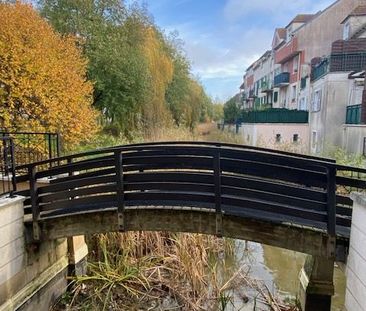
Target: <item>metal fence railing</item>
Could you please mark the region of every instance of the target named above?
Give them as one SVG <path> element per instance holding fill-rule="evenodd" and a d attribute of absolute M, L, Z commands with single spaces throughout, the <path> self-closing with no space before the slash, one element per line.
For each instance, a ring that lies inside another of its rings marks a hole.
<path fill-rule="evenodd" d="M 244 111 L 238 121 L 241 123 L 308 123 L 308 111 L 292 110 L 280 108 L 272 108 L 267 110 L 257 111 L 256 110 L 250 111 Z"/>
<path fill-rule="evenodd" d="M 4 138 L 8 137 L 12 139 L 14 147 L 14 152 L 15 162 L 17 166 L 50 159 L 55 158 L 60 156 L 60 139 L 59 134 L 55 133 L 41 132 L 22 132 L 0 131 L 0 137 Z"/>
<path fill-rule="evenodd" d="M 0 137 L 0 154 L 1 152 L 0 161 L 0 196 L 8 196 L 6 195 L 12 196 L 16 190 L 15 172 L 14 143 L 11 137 Z"/>

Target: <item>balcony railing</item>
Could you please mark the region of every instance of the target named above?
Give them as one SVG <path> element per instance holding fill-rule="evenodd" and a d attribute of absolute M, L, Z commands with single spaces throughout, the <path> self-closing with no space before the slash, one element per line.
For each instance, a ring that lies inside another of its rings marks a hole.
<path fill-rule="evenodd" d="M 290 81 L 290 73 L 288 72 L 282 72 L 274 77 L 274 86 L 277 87 L 281 86 L 288 85 Z"/>
<path fill-rule="evenodd" d="M 314 81 L 319 79 L 325 75 L 329 72 L 329 62 L 328 58 L 327 58 L 322 61 L 316 66 L 312 68 L 311 77 L 311 81 Z"/>
<path fill-rule="evenodd" d="M 258 111 L 244 111 L 239 121 L 245 123 L 308 123 L 308 111 L 293 110 L 277 108 L 273 108 L 268 110 Z"/>
<path fill-rule="evenodd" d="M 363 71 L 366 66 L 366 52 L 361 52 L 359 53 L 349 53 L 333 54 L 331 55 L 316 66 L 312 68 L 311 81 L 315 81 L 330 72 L 336 72 L 359 71 Z"/>
<path fill-rule="evenodd" d="M 361 105 L 351 105 L 353 106 L 348 106 L 346 112 L 346 124 L 360 124 L 361 120 Z"/>
<path fill-rule="evenodd" d="M 331 72 L 342 71 L 361 71 L 365 70 L 366 64 L 366 53 L 364 52 L 361 52 L 357 53 L 352 53 L 332 54 L 330 57 L 330 70 Z"/>

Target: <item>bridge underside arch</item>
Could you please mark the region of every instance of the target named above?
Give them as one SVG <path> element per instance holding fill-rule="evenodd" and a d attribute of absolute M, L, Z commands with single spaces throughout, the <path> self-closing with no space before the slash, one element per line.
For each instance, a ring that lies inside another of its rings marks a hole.
<path fill-rule="evenodd" d="M 334 254 L 334 240 L 325 233 L 301 226 L 294 226 L 289 224 L 264 221 L 260 219 L 223 215 L 220 230 L 220 236 L 251 241 L 300 252 L 315 256 L 332 258 Z M 217 235 L 218 228 L 216 213 L 206 209 L 187 207 L 175 207 L 139 206 L 126 208 L 124 212 L 125 231 L 161 231 L 195 233 Z M 61 215 L 47 218 L 39 223 L 42 239 L 53 239 L 98 233 L 116 232 L 120 231 L 117 208 L 113 207 L 94 211 L 74 213 L 67 216 Z M 26 223 L 27 232 L 32 236 L 32 223 L 29 219 Z"/>

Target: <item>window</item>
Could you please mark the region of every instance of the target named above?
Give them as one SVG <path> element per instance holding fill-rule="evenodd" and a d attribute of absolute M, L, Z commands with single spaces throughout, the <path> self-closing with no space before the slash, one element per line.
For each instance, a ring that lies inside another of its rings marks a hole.
<path fill-rule="evenodd" d="M 274 96 L 273 99 L 274 103 L 277 103 L 278 99 L 278 92 L 274 92 Z"/>
<path fill-rule="evenodd" d="M 294 134 L 293 137 L 293 142 L 296 143 L 299 141 L 299 135 L 298 134 Z"/>
<path fill-rule="evenodd" d="M 292 26 L 290 26 L 287 28 L 286 37 L 286 41 L 289 42 L 292 38 L 293 37 L 292 30 Z"/>
<path fill-rule="evenodd" d="M 276 143 L 280 143 L 281 141 L 281 134 L 276 134 Z"/>
<path fill-rule="evenodd" d="M 343 31 L 343 40 L 347 40 L 349 39 L 350 31 L 350 23 L 348 22 L 344 24 Z"/>
<path fill-rule="evenodd" d="M 321 103 L 322 91 L 320 90 L 318 90 L 314 92 L 312 103 L 312 112 L 316 112 L 321 110 Z"/>
<path fill-rule="evenodd" d="M 295 85 L 293 86 L 292 87 L 292 98 L 291 96 L 293 102 L 294 101 L 296 100 L 296 85 Z"/>
<path fill-rule="evenodd" d="M 306 97 L 302 97 L 301 99 L 300 97 L 299 105 L 298 109 L 301 110 L 307 110 L 307 106 Z"/>
<path fill-rule="evenodd" d="M 293 60 L 293 72 L 296 73 L 298 72 L 298 68 L 299 56 L 296 56 Z"/>
<path fill-rule="evenodd" d="M 366 137 L 364 137 L 363 144 L 363 156 L 366 156 Z"/>

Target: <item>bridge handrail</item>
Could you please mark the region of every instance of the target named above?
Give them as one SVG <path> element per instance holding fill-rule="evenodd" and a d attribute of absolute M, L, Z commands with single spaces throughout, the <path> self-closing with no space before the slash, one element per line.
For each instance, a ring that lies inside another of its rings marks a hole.
<path fill-rule="evenodd" d="M 37 165 L 37 166 L 46 164 L 55 163 L 73 158 L 76 158 L 90 156 L 106 153 L 111 153 L 117 150 L 123 150 L 130 149 L 134 147 L 139 147 L 143 148 L 151 146 L 158 146 L 181 145 L 199 145 L 203 146 L 220 147 L 225 147 L 237 149 L 241 150 L 243 149 L 257 151 L 261 151 L 267 153 L 293 157 L 298 158 L 312 160 L 324 163 L 335 163 L 335 160 L 329 158 L 325 158 L 307 155 L 298 154 L 285 151 L 269 149 L 270 148 L 257 147 L 246 145 L 240 145 L 227 143 L 213 142 L 189 141 L 167 141 L 165 142 L 137 143 L 137 144 L 124 145 L 102 148 L 96 150 L 78 153 L 45 160 L 17 166 L 17 170 L 29 168 L 30 166 Z"/>

